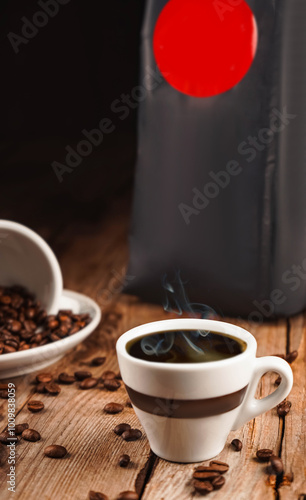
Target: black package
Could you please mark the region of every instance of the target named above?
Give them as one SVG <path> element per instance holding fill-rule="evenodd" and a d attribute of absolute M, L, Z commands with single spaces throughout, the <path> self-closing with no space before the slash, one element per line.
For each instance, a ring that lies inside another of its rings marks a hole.
<path fill-rule="evenodd" d="M 157 18 L 167 2 L 163 0 L 148 0 L 142 34 L 142 53 L 140 82 L 146 82 L 146 95 L 139 106 L 139 148 L 130 239 L 130 258 L 127 273 L 131 277 L 125 291 L 150 301 L 162 302 L 164 297 L 162 282 L 164 276 L 171 276 L 177 269 L 187 286 L 190 300 L 207 304 L 222 314 L 247 316 L 256 321 L 279 315 L 291 315 L 302 310 L 306 302 L 306 195 L 305 145 L 306 129 L 306 29 L 306 3 L 302 0 L 251 0 L 247 2 L 254 13 L 258 28 L 258 45 L 254 62 L 245 77 L 233 89 L 213 97 L 197 98 L 181 93 L 166 82 L 159 72 L 153 55 L 152 38 Z"/>

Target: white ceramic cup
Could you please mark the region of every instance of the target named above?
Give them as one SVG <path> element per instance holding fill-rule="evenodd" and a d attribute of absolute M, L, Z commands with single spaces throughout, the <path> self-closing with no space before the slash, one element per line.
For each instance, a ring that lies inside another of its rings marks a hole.
<path fill-rule="evenodd" d="M 61 271 L 57 259 L 49 246 L 38 234 L 26 227 L 18 223 L 6 220 L 0 220 L 0 286 L 4 286 L 21 285 L 25 287 L 38 298 L 49 314 L 57 312 L 61 297 L 63 288 L 63 283 Z"/>
<path fill-rule="evenodd" d="M 145 324 L 132 329 L 121 336 L 117 342 L 117 353 L 121 374 L 135 411 L 146 432 L 153 452 L 161 458 L 176 462 L 196 462 L 210 459 L 219 454 L 223 449 L 230 431 L 237 429 L 252 419 L 274 407 L 286 397 L 291 389 L 293 381 L 292 371 L 288 363 L 279 357 L 271 356 L 256 358 L 257 341 L 249 332 L 237 326 L 223 322 L 201 319 L 173 319 Z M 176 330 L 207 330 L 226 334 L 242 340 L 246 343 L 246 348 L 241 354 L 222 360 L 197 363 L 165 363 L 145 361 L 131 356 L 127 351 L 126 346 L 129 341 L 147 334 Z M 269 371 L 277 372 L 282 378 L 281 384 L 272 394 L 260 400 L 255 399 L 256 388 L 261 377 Z"/>

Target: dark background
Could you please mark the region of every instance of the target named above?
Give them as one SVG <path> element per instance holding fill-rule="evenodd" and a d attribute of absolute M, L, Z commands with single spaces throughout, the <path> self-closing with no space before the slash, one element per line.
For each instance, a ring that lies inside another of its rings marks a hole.
<path fill-rule="evenodd" d="M 52 17 L 48 16 L 48 23 L 25 43 L 21 42 L 15 52 L 8 37 L 10 32 L 22 37 L 23 15 L 32 23 L 34 14 L 43 9 L 36 0 L 1 0 L 0 9 L 1 53 L 1 91 L 0 196 L 0 218 L 8 218 L 33 226 L 37 220 L 55 217 L 68 220 L 72 217 L 94 217 L 100 214 L 113 196 L 132 185 L 136 151 L 136 131 L 137 109 L 131 109 L 128 117 L 122 120 L 119 115 L 111 110 L 112 101 L 121 98 L 122 93 L 129 94 L 138 81 L 139 51 L 139 40 L 144 4 L 143 0 L 114 0 L 110 2 L 98 1 L 67 0 L 67 5 L 59 5 L 58 13 Z M 101 118 L 110 118 L 116 127 L 113 133 L 104 136 L 103 142 L 98 146 L 70 173 L 65 172 L 61 183 L 56 176 L 51 165 L 54 160 L 65 164 L 66 146 L 76 147 L 77 143 L 84 138 L 81 130 L 97 128 Z"/>

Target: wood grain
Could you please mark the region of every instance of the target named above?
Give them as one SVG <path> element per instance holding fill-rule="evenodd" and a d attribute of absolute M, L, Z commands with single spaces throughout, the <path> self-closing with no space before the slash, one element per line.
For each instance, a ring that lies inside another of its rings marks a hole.
<path fill-rule="evenodd" d="M 128 489 L 137 490 L 143 500 L 186 500 L 195 498 L 190 481 L 194 465 L 172 464 L 159 459 L 151 453 L 145 434 L 140 441 L 126 443 L 112 432 L 117 422 L 127 422 L 134 427 L 141 427 L 132 409 L 125 406 L 123 413 L 113 416 L 104 414 L 103 407 L 109 401 L 126 402 L 127 396 L 123 386 L 115 393 L 106 392 L 100 384 L 97 388 L 86 391 L 79 390 L 77 382 L 71 386 L 63 386 L 59 396 L 35 395 L 46 404 L 41 414 L 30 414 L 25 404 L 34 396 L 35 373 L 14 379 L 17 389 L 17 423 L 27 422 L 41 433 L 42 439 L 38 443 L 21 442 L 17 447 L 17 494 L 8 493 L 6 483 L 7 463 L 5 446 L 0 446 L 0 477 L 1 499 L 31 500 L 37 498 L 41 500 L 83 500 L 87 498 L 89 490 L 102 491 L 114 500 L 119 492 Z M 127 239 L 129 212 L 126 200 L 119 200 L 108 214 L 86 223 L 74 222 L 49 234 L 47 228 L 42 227 L 42 233 L 49 238 L 62 267 L 65 287 L 87 294 L 98 302 L 102 310 L 102 321 L 98 329 L 84 342 L 48 369 L 56 375 L 63 371 L 71 373 L 78 369 L 91 369 L 94 376 L 100 376 L 103 370 L 118 370 L 114 343 L 123 332 L 142 323 L 173 317 L 159 306 L 145 304 L 133 297 L 124 296 L 120 293 L 124 280 L 124 271 L 128 256 Z M 258 448 L 271 448 L 283 458 L 287 471 L 293 471 L 296 477 L 292 485 L 279 487 L 280 500 L 290 500 L 305 492 L 305 463 L 303 457 L 305 450 L 305 316 L 290 319 L 291 329 L 288 336 L 286 320 L 257 326 L 240 320 L 229 319 L 228 321 L 243 326 L 254 334 L 258 342 L 258 356 L 285 352 L 289 349 L 299 348 L 299 358 L 293 365 L 295 384 L 290 399 L 294 405 L 285 422 L 278 417 L 275 409 L 257 418 L 229 436 L 226 446 L 218 458 L 230 463 L 230 470 L 226 475 L 226 484 L 222 490 L 209 495 L 213 500 L 232 498 L 239 500 L 276 500 L 278 492 L 269 483 L 265 465 L 258 463 L 254 457 Z M 70 454 L 60 461 L 43 457 L 43 448 L 52 443 L 64 445 Z M 275 389 L 274 382 L 276 376 L 267 374 L 258 387 L 258 397 L 264 397 Z M 7 401 L 0 400 L 0 429 L 5 430 L 7 419 Z M 118 456 L 127 452 L 133 460 L 127 469 L 118 468 Z M 106 364 L 101 367 L 90 367 L 90 360 L 97 355 L 106 356 Z M 229 444 L 236 437 L 243 442 L 242 452 L 235 452 Z"/>
<path fill-rule="evenodd" d="M 292 404 L 291 412 L 285 417 L 284 430 L 284 435 L 281 454 L 286 474 L 290 472 L 294 474 L 294 479 L 293 483 L 288 485 L 284 484 L 279 487 L 280 500 L 290 500 L 293 498 L 299 498 L 300 495 L 306 495 L 306 368 L 306 316 L 303 314 L 290 319 L 290 331 L 289 344 L 290 350 L 298 350 L 298 357 L 292 365 L 294 380 L 293 388 L 288 398 Z"/>

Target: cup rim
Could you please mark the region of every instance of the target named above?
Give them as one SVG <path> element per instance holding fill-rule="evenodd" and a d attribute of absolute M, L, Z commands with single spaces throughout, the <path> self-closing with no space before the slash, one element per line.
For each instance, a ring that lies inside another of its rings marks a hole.
<path fill-rule="evenodd" d="M 146 323 L 133 328 L 121 335 L 117 341 L 116 345 L 117 355 L 122 357 L 138 366 L 153 369 L 188 371 L 191 369 L 211 369 L 212 366 L 217 367 L 227 366 L 236 363 L 238 359 L 243 360 L 253 352 L 256 355 L 257 342 L 254 336 L 249 332 L 243 328 L 227 322 L 215 320 L 191 318 L 177 318 Z M 227 334 L 237 338 L 246 342 L 247 346 L 243 352 L 233 357 L 220 360 L 192 363 L 172 363 L 152 362 L 136 358 L 130 355 L 126 349 L 126 345 L 129 341 L 146 334 L 177 330 L 178 328 L 182 329 L 182 324 L 185 330 L 201 329 L 208 329 L 214 332 Z"/>
<path fill-rule="evenodd" d="M 0 219 L 0 229 L 12 230 L 21 235 L 24 236 L 36 244 L 45 255 L 50 266 L 54 279 L 54 291 L 52 299 L 51 298 L 50 304 L 45 305 L 47 312 L 51 312 L 57 308 L 63 291 L 63 279 L 59 263 L 54 253 L 50 247 L 47 243 L 41 236 L 31 229 L 24 225 L 16 222 L 4 219 Z"/>

